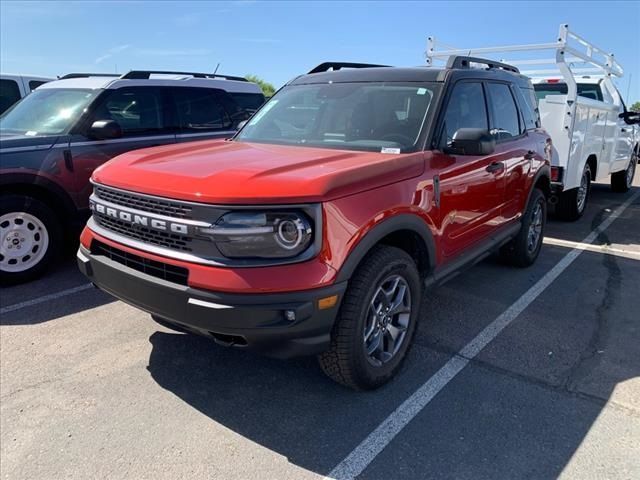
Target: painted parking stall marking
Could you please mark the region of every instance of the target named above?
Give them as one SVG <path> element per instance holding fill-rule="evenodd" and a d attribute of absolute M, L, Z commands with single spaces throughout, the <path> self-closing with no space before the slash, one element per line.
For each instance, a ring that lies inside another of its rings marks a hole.
<path fill-rule="evenodd" d="M 25 308 L 60 298 L 87 290 L 93 287 L 93 285 L 89 283 L 51 294 L 15 304 L 0 308 L 0 314 L 4 314 L 16 311 Z"/>
<path fill-rule="evenodd" d="M 535 284 L 454 356 L 434 375 L 430 378 L 409 397 L 374 430 L 344 459 L 324 479 L 341 480 L 354 478 L 360 474 L 410 421 L 475 357 L 510 324 L 563 272 L 576 260 L 585 249 L 580 247 L 592 244 L 602 232 L 606 230 L 636 199 L 640 198 L 640 191 L 629 198 L 574 248 L 569 252 Z"/>

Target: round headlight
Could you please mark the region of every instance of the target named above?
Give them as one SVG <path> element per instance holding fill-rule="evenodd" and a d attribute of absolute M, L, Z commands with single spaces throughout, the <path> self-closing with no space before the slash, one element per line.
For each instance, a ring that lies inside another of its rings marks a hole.
<path fill-rule="evenodd" d="M 296 248 L 310 232 L 310 227 L 308 223 L 301 218 L 297 218 L 293 219 L 285 219 L 277 222 L 275 239 L 281 247 L 288 250 L 292 250 Z"/>

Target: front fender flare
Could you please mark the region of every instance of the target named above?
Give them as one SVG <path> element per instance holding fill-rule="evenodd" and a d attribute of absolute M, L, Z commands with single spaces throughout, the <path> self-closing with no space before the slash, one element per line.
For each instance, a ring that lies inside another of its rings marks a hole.
<path fill-rule="evenodd" d="M 429 269 L 432 271 L 436 264 L 436 251 L 434 238 L 426 222 L 417 215 L 408 213 L 404 213 L 392 217 L 379 223 L 372 228 L 365 235 L 350 252 L 347 258 L 340 268 L 336 279 L 336 283 L 342 282 L 350 279 L 359 264 L 369 251 L 386 236 L 397 231 L 404 230 L 409 230 L 416 233 L 425 243 L 428 254 L 428 259 Z"/>

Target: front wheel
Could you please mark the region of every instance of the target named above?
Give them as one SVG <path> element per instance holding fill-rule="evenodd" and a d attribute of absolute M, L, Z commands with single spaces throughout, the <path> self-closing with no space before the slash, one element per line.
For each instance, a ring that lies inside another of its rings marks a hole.
<path fill-rule="evenodd" d="M 332 331 L 330 349 L 319 356 L 319 363 L 324 372 L 335 381 L 356 390 L 374 389 L 389 381 L 399 370 L 411 344 L 419 316 L 422 288 L 419 274 L 413 259 L 404 251 L 395 247 L 378 246 L 368 255 L 356 271 L 349 284 Z"/>
<path fill-rule="evenodd" d="M 638 154 L 636 150 L 632 154 L 631 159 L 626 169 L 622 171 L 613 173 L 611 176 L 611 186 L 613 191 L 616 192 L 625 193 L 631 189 L 638 161 Z"/>
<path fill-rule="evenodd" d="M 42 274 L 56 257 L 59 253 L 62 236 L 61 229 L 57 216 L 46 204 L 32 197 L 15 195 L 8 195 L 0 197 L 0 282 L 4 284 L 13 284 L 31 280 Z"/>

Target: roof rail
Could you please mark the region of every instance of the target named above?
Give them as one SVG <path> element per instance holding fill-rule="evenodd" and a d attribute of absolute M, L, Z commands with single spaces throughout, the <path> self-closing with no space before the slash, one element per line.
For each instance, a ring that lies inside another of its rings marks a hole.
<path fill-rule="evenodd" d="M 486 65 L 490 69 L 494 69 L 498 68 L 515 73 L 520 73 L 518 68 L 508 64 L 492 60 L 475 57 L 465 56 L 451 55 L 447 61 L 446 68 L 471 68 L 471 63 L 474 63 Z"/>
<path fill-rule="evenodd" d="M 163 71 L 141 70 L 133 70 L 119 77 L 122 79 L 149 79 L 151 75 L 155 74 L 164 75 L 179 75 L 190 76 L 196 78 L 208 78 L 213 79 L 217 78 L 222 79 L 248 82 L 247 78 L 236 76 L 232 76 L 219 74 L 190 72 L 172 71 Z"/>
<path fill-rule="evenodd" d="M 92 77 L 120 77 L 120 74 L 98 73 L 70 73 L 62 76 L 58 76 L 58 80 L 67 79 L 85 78 Z"/>
<path fill-rule="evenodd" d="M 307 73 L 310 74 L 325 72 L 329 70 L 339 70 L 343 68 L 367 68 L 384 67 L 388 67 L 388 65 L 369 64 L 363 63 L 341 62 L 326 62 L 317 66 Z"/>

